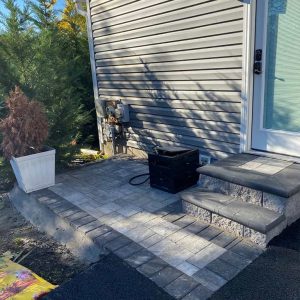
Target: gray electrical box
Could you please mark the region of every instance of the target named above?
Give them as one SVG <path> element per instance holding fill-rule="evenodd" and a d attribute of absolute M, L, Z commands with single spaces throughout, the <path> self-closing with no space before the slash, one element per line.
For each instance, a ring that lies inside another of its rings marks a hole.
<path fill-rule="evenodd" d="M 96 98 L 95 103 L 97 115 L 98 117 L 102 117 L 102 118 L 106 117 L 106 102 L 105 100 L 97 99 Z"/>
<path fill-rule="evenodd" d="M 120 123 L 128 123 L 130 120 L 129 109 L 129 105 L 120 103 L 118 105 L 117 103 L 117 108 L 115 109 L 115 113 L 116 117 Z"/>

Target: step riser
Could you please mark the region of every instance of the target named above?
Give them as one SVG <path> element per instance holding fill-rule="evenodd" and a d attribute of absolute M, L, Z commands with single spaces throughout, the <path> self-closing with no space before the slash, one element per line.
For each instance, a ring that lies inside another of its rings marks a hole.
<path fill-rule="evenodd" d="M 199 181 L 198 185 L 201 187 L 209 189 L 209 190 L 227 195 L 232 196 L 238 200 L 254 204 L 271 210 L 285 215 L 287 219 L 289 225 L 296 221 L 296 220 L 300 218 L 300 192 L 299 192 L 288 198 L 281 197 L 279 196 L 264 192 L 258 191 L 242 186 L 211 177 L 206 175 L 200 174 Z"/>
<path fill-rule="evenodd" d="M 292 198 L 300 194 L 299 193 L 289 198 L 285 198 L 271 194 L 259 191 L 246 187 L 225 181 L 205 175 L 201 174 L 200 173 L 198 185 L 201 187 L 206 188 L 212 191 L 220 193 L 231 196 L 239 200 L 269 209 L 279 213 L 285 213 L 287 206 L 287 204 L 290 200 Z"/>
<path fill-rule="evenodd" d="M 265 234 L 256 231 L 248 227 L 214 213 L 205 209 L 199 207 L 189 202 L 183 200 L 182 203 L 183 209 L 186 214 L 192 215 L 200 220 L 217 227 L 236 236 L 241 238 L 250 240 L 255 243 L 265 248 L 269 241 L 280 233 L 287 226 L 287 222 L 285 221 L 279 224 L 271 230 Z"/>

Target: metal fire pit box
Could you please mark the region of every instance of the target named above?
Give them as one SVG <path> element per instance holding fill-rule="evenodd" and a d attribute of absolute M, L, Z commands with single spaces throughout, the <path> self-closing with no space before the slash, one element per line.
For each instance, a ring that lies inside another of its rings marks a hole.
<path fill-rule="evenodd" d="M 150 177 L 150 183 L 151 187 L 172 193 L 176 193 L 196 184 L 200 175 L 195 171 L 199 166 L 199 149 L 192 149 L 177 147 L 161 147 L 156 149 L 156 154 L 148 153 L 148 158 Z"/>

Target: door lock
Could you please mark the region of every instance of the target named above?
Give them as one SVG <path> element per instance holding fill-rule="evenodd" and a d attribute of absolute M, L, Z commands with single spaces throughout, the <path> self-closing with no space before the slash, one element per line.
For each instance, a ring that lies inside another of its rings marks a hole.
<path fill-rule="evenodd" d="M 255 52 L 255 58 L 254 69 L 254 73 L 258 75 L 262 73 L 262 49 L 257 49 Z"/>
<path fill-rule="evenodd" d="M 262 61 L 262 49 L 257 49 L 255 52 L 255 61 Z"/>

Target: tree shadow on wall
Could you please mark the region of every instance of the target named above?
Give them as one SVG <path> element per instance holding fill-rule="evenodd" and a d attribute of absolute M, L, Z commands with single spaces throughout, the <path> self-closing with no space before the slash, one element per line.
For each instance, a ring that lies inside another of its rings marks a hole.
<path fill-rule="evenodd" d="M 106 35 L 102 42 L 95 42 L 98 85 L 101 100 L 119 100 L 130 105 L 130 114 L 131 120 L 125 130 L 127 145 L 150 151 L 156 146 L 175 145 L 199 148 L 201 153 L 218 158 L 227 154 L 239 152 L 240 136 L 240 101 L 236 99 L 240 90 L 240 82 L 241 78 L 237 68 L 232 69 L 232 75 L 228 72 L 223 72 L 218 66 L 205 77 L 206 69 L 197 68 L 200 59 L 195 59 L 195 65 L 185 69 L 185 62 L 176 60 L 177 51 L 166 52 L 164 45 L 154 44 L 149 50 L 149 45 L 145 45 L 147 54 L 143 55 L 139 54 L 141 47 L 130 47 L 131 39 L 118 41 L 114 36 L 113 26 L 109 25 L 109 15 L 107 14 L 102 32 Z M 232 93 L 235 99 L 230 99 Z"/>

